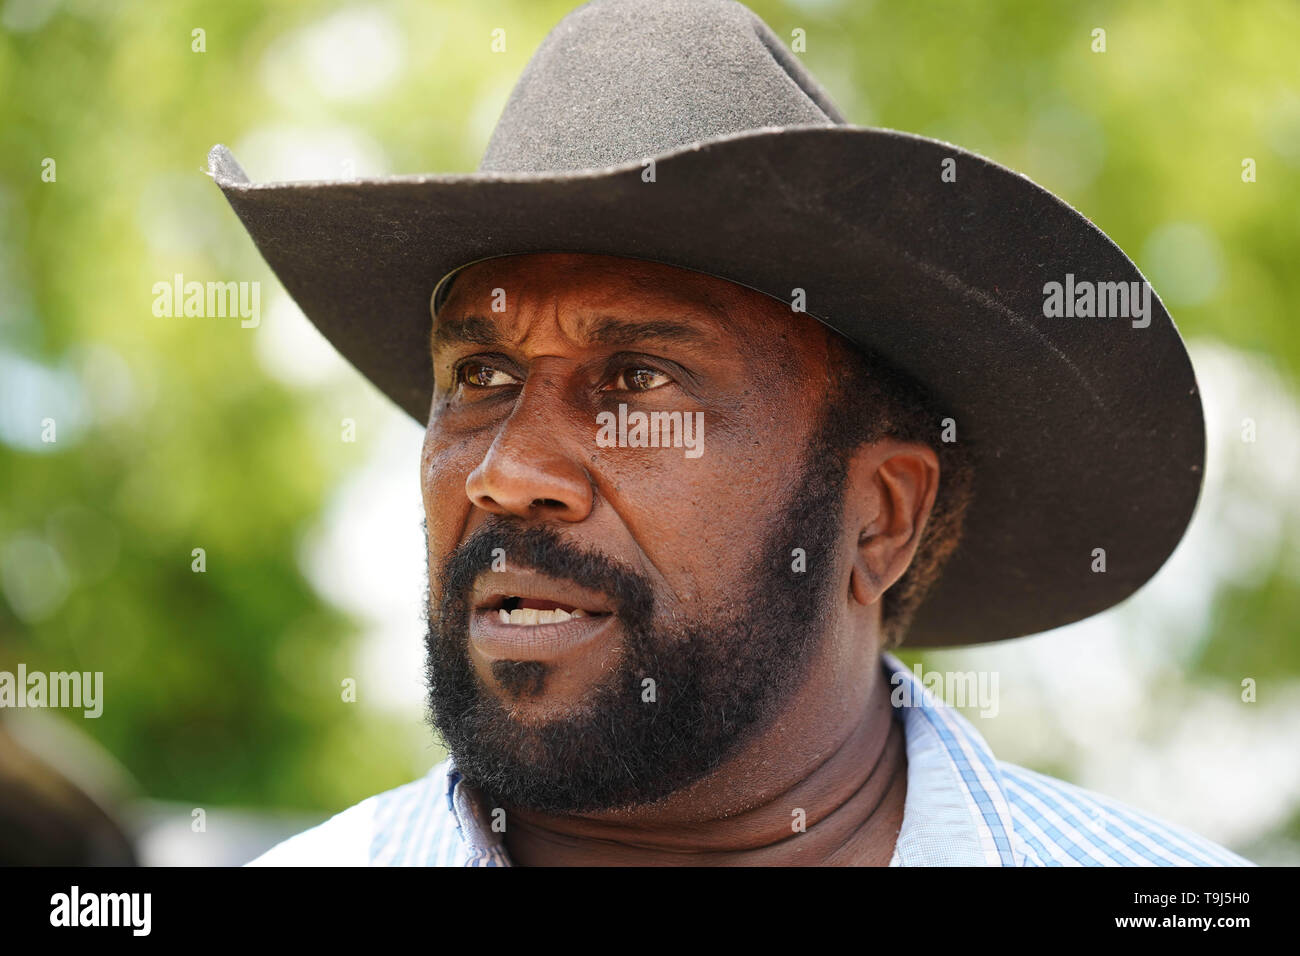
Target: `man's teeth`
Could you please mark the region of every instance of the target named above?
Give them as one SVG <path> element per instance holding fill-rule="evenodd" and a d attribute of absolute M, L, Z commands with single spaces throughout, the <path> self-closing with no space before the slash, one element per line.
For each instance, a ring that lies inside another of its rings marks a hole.
<path fill-rule="evenodd" d="M 503 608 L 498 610 L 501 623 L 519 625 L 535 625 L 555 623 L 567 621 L 573 618 L 587 616 L 583 610 L 577 609 L 570 613 L 562 609 L 545 610 L 532 608 L 520 608 L 508 612 Z"/>

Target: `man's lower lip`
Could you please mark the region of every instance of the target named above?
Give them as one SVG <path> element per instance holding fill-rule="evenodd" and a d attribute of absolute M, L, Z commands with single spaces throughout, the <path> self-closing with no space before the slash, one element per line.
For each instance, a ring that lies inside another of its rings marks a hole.
<path fill-rule="evenodd" d="M 555 659 L 584 645 L 603 639 L 615 625 L 616 615 L 585 616 L 554 623 L 534 625 L 519 625 L 503 623 L 496 609 L 477 609 L 471 613 L 469 639 L 477 650 L 490 660 L 543 661 Z"/>

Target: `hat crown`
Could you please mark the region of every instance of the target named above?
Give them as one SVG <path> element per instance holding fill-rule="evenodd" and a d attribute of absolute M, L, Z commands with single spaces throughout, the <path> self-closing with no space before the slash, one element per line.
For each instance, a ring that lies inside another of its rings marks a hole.
<path fill-rule="evenodd" d="M 843 124 L 845 119 L 813 77 L 764 22 L 746 7 L 731 0 L 596 0 L 570 13 L 550 32 L 527 65 L 504 108 L 479 168 L 482 172 L 536 172 L 597 168 L 637 161 L 695 142 L 764 127 Z"/>

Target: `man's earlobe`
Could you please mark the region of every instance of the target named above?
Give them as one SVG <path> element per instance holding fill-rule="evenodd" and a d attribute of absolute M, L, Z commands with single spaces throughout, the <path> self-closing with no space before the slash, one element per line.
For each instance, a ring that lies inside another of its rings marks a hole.
<path fill-rule="evenodd" d="M 936 453 L 929 446 L 886 439 L 863 448 L 851 466 L 847 501 L 860 502 L 858 539 L 851 580 L 853 598 L 863 605 L 873 604 L 901 578 L 914 557 L 937 494 L 940 467 Z"/>

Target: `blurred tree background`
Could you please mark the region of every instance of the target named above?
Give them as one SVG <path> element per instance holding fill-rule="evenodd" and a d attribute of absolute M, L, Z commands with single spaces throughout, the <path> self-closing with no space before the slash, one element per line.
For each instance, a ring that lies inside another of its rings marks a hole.
<path fill-rule="evenodd" d="M 51 711 L 114 757 L 141 796 L 182 806 L 302 811 L 317 818 L 417 776 L 443 756 L 420 720 L 418 591 L 396 613 L 385 564 L 400 555 L 407 588 L 423 574 L 417 493 L 419 430 L 331 353 L 283 295 L 204 168 L 213 143 L 229 144 L 255 181 L 473 170 L 516 77 L 546 32 L 576 4 L 551 0 L 340 2 L 0 0 L 0 669 L 104 671 L 103 717 Z M 1261 861 L 1300 860 L 1300 577 L 1297 469 L 1300 268 L 1300 9 L 1292 2 L 907 3 L 752 2 L 779 37 L 805 36 L 803 58 L 854 123 L 907 130 L 959 144 L 1030 176 L 1091 218 L 1138 262 L 1188 338 L 1206 393 L 1211 463 L 1197 523 L 1173 561 L 1139 597 L 1083 626 L 997 648 L 900 655 L 920 666 L 1000 669 L 1003 711 L 978 723 L 999 756 L 1078 781 L 1187 824 Z M 179 274 L 192 281 L 260 281 L 264 321 L 255 329 L 228 318 L 156 318 L 153 285 Z M 1245 679 L 1259 688 L 1255 704 L 1241 701 Z M 206 571 L 192 570 L 194 548 L 204 548 Z"/>

